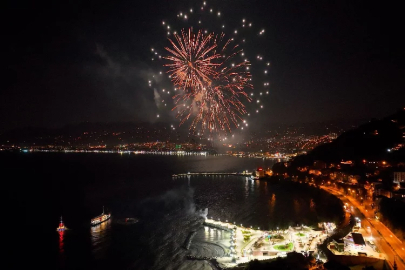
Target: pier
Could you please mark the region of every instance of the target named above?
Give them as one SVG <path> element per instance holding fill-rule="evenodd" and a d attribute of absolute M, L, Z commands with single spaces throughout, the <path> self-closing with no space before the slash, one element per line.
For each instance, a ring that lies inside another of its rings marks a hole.
<path fill-rule="evenodd" d="M 175 178 L 178 177 L 199 176 L 211 176 L 215 175 L 222 176 L 242 176 L 249 177 L 253 174 L 251 172 L 247 172 L 247 171 L 245 172 L 222 172 L 191 172 L 178 174 L 174 174 L 171 176 Z"/>

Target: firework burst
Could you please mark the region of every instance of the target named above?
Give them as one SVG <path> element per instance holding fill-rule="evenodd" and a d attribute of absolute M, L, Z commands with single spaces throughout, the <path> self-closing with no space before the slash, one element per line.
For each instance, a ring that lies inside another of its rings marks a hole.
<path fill-rule="evenodd" d="M 170 68 L 169 73 L 174 84 L 175 85 L 184 91 L 203 88 L 206 83 L 210 81 L 210 77 L 216 74 L 216 64 L 212 61 L 219 56 L 214 53 L 212 53 L 217 46 L 214 42 L 213 44 L 211 35 L 204 36 L 200 30 L 195 36 L 189 28 L 188 33 L 183 30 L 181 36 L 174 34 L 177 45 L 171 38 L 169 40 L 173 47 L 173 49 L 167 47 L 165 48 L 171 55 L 163 58 L 171 61 L 172 63 L 164 65 Z"/>
<path fill-rule="evenodd" d="M 157 110 L 165 110 L 170 107 L 180 120 L 180 125 L 185 125 L 186 120 L 190 125 L 190 130 L 201 135 L 206 131 L 218 133 L 220 139 L 226 139 L 224 132 L 238 133 L 247 128 L 250 119 L 259 117 L 264 108 L 263 100 L 269 93 L 270 63 L 263 54 L 258 54 L 258 50 L 263 50 L 265 29 L 247 18 L 241 16 L 240 23 L 230 24 L 225 20 L 225 14 L 213 6 L 208 7 L 208 3 L 204 1 L 201 6 L 180 11 L 176 14 L 176 18 L 167 18 L 160 23 L 165 35 L 170 38 L 163 53 L 161 44 L 151 47 L 151 59 L 157 69 L 163 67 L 167 69 L 167 74 L 162 70 L 155 72 L 148 77 L 148 86 L 153 89 Z M 173 123 L 170 127 L 175 130 Z M 193 33 L 193 29 L 200 30 Z"/>
<path fill-rule="evenodd" d="M 233 39 L 224 40 L 225 34 L 216 35 L 212 33 L 205 35 L 201 30 L 194 34 L 191 28 L 187 32 L 183 30 L 181 36 L 175 33 L 175 41 L 169 38 L 172 48 L 165 48 L 171 54 L 165 58 L 171 63 L 164 65 L 170 68 L 168 72 L 174 84 L 181 92 L 173 97 L 176 105 L 172 110 L 177 110 L 177 117 L 181 119 L 180 125 L 195 114 L 190 129 L 194 131 L 197 129 L 203 132 L 207 130 L 211 132 L 216 131 L 231 131 L 232 126 L 237 127 L 242 115 L 246 114 L 246 109 L 240 98 L 251 101 L 245 89 L 253 87 L 249 82 L 251 78 L 250 72 L 245 68 L 250 65 L 248 61 L 243 61 L 239 63 L 231 63 L 235 56 L 241 53 L 239 46 L 232 43 Z"/>

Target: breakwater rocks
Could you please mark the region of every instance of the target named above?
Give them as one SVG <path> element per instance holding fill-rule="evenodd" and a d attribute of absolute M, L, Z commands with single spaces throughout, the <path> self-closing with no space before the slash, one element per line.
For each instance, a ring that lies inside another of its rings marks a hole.
<path fill-rule="evenodd" d="M 186 250 L 188 250 L 192 241 L 193 238 L 197 232 L 198 231 L 193 231 L 191 232 L 190 232 L 185 241 L 184 245 L 183 245 Z"/>
<path fill-rule="evenodd" d="M 212 269 L 217 270 L 222 270 L 225 268 L 222 268 L 218 262 L 217 263 L 216 257 L 212 257 L 196 256 L 188 255 L 185 257 L 189 260 L 204 260 L 208 262 L 211 265 Z"/>
<path fill-rule="evenodd" d="M 211 260 L 216 259 L 216 257 L 212 257 L 200 256 L 187 255 L 186 258 L 189 260 Z"/>

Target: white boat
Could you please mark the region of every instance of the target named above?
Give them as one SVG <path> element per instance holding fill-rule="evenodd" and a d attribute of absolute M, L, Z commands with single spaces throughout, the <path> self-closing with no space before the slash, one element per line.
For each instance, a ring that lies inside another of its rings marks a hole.
<path fill-rule="evenodd" d="M 95 226 L 101 223 L 106 221 L 111 218 L 111 213 L 104 213 L 104 207 L 103 205 L 103 210 L 102 214 L 96 217 L 91 219 L 91 226 Z"/>

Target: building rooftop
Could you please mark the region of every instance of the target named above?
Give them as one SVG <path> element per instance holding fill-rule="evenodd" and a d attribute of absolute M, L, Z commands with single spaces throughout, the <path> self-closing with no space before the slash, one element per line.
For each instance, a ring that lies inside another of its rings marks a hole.
<path fill-rule="evenodd" d="M 352 233 L 353 241 L 356 245 L 364 245 L 364 246 L 366 245 L 363 237 L 361 233 Z"/>

